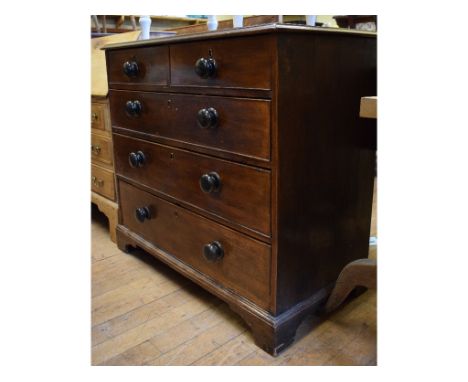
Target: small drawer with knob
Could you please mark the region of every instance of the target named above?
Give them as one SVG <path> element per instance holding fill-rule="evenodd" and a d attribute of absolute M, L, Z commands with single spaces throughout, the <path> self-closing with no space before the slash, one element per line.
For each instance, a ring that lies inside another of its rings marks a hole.
<path fill-rule="evenodd" d="M 113 127 L 131 130 L 160 141 L 175 146 L 190 145 L 193 150 L 202 148 L 216 150 L 220 153 L 229 153 L 239 156 L 252 158 L 264 161 L 270 161 L 270 127 L 271 101 L 267 100 L 212 96 L 154 93 L 130 91 L 111 90 L 109 93 Z"/>
<path fill-rule="evenodd" d="M 95 192 L 108 198 L 108 199 L 115 200 L 115 190 L 114 173 L 102 167 L 92 164 L 91 167 L 91 189 Z"/>
<path fill-rule="evenodd" d="M 119 184 L 119 190 L 121 202 L 121 213 L 123 225 L 165 252 L 215 280 L 222 285 L 257 303 L 261 307 L 269 309 L 270 300 L 271 246 L 242 234 L 153 195 L 125 182 L 120 179 Z"/>
<path fill-rule="evenodd" d="M 269 238 L 271 233 L 270 218 L 270 171 L 191 152 L 118 134 L 113 134 L 115 168 L 116 174 L 148 187 L 159 193 L 192 207 L 203 213 L 213 215 L 225 222 L 254 232 L 263 237 Z"/>
<path fill-rule="evenodd" d="M 106 131 L 108 128 L 110 131 L 110 127 L 106 126 L 106 105 L 102 103 L 93 102 L 92 104 L 91 102 L 91 125 L 92 129 L 98 130 L 100 132 Z"/>
<path fill-rule="evenodd" d="M 135 87 L 149 85 L 159 85 L 164 86 L 168 84 L 169 68 L 168 46 L 156 46 L 154 47 L 148 47 L 137 49 L 122 49 L 107 51 L 107 64 L 108 79 L 110 87 L 115 87 L 131 85 Z"/>
<path fill-rule="evenodd" d="M 91 158 L 93 163 L 100 163 L 108 165 L 113 165 L 112 152 L 112 146 L 111 139 L 108 137 L 91 133 Z"/>
<path fill-rule="evenodd" d="M 272 88 L 272 70 L 274 61 L 273 56 L 275 49 L 275 40 L 271 36 L 259 36 L 247 38 L 238 38 L 180 43 L 170 45 L 171 77 L 171 86 L 191 86 L 210 87 L 256 89 L 268 90 Z"/>

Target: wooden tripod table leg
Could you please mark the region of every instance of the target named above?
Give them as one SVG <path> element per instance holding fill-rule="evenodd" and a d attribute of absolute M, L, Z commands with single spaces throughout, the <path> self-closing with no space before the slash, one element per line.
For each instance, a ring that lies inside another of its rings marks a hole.
<path fill-rule="evenodd" d="M 325 307 L 325 311 L 328 313 L 336 309 L 346 298 L 353 289 L 358 286 L 375 289 L 376 287 L 377 265 L 376 260 L 372 259 L 359 259 L 348 264 L 344 267 L 339 276 Z"/>

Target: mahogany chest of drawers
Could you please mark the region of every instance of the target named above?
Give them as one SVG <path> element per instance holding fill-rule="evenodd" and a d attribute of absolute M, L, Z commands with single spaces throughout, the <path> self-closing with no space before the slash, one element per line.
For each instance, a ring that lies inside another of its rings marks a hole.
<path fill-rule="evenodd" d="M 107 68 L 119 210 L 117 241 L 120 248 L 140 247 L 227 302 L 251 327 L 256 343 L 274 356 L 293 341 L 297 327 L 307 314 L 314 314 L 327 297 L 341 269 L 350 261 L 367 256 L 371 212 L 374 162 L 373 151 L 366 148 L 367 130 L 360 127 L 359 102 L 362 96 L 376 93 L 376 34 L 272 24 L 261 26 L 112 45 L 106 47 Z"/>

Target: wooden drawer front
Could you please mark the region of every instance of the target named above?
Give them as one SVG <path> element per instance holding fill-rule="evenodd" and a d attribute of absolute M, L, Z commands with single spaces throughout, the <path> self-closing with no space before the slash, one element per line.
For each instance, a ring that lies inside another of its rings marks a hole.
<path fill-rule="evenodd" d="M 270 236 L 270 172 L 252 167 L 238 164 L 185 151 L 114 134 L 115 169 L 117 173 L 184 202 L 217 215 L 225 219 Z M 206 193 L 201 190 L 200 183 L 201 176 L 215 171 L 221 177 L 221 186 L 218 192 Z M 142 152 L 145 157 L 144 164 L 140 167 L 131 167 L 128 154 Z"/>
<path fill-rule="evenodd" d="M 113 163 L 112 156 L 112 147 L 110 138 L 103 136 L 98 135 L 91 133 L 91 149 L 92 161 L 101 162 L 110 165 Z"/>
<path fill-rule="evenodd" d="M 127 227 L 164 251 L 174 256 L 223 285 L 236 291 L 255 302 L 260 306 L 267 309 L 269 304 L 270 288 L 270 246 L 248 237 L 186 210 L 143 191 L 124 182 L 119 180 L 122 223 Z M 224 256 L 219 260 L 212 262 L 206 260 L 203 254 L 204 245 L 219 241 L 224 251 Z M 136 209 L 146 207 L 150 213 L 150 219 L 146 219 L 142 222 L 137 219 Z"/>
<path fill-rule="evenodd" d="M 113 172 L 98 166 L 91 164 L 91 187 L 93 191 L 107 197 L 112 200 L 115 200 L 115 193 L 114 174 Z"/>
<path fill-rule="evenodd" d="M 106 130 L 105 119 L 105 110 L 106 106 L 103 104 L 96 103 L 92 103 L 91 106 L 91 127 L 94 129 L 105 131 Z"/>
<path fill-rule="evenodd" d="M 110 104 L 112 112 L 112 124 L 116 126 L 146 133 L 158 137 L 166 138 L 234 153 L 246 156 L 270 160 L 270 101 L 264 100 L 208 96 L 202 96 L 121 91 L 110 91 Z M 205 126 L 199 125 L 197 117 L 200 111 L 209 111 L 211 117 L 217 113 L 217 117 L 210 119 L 214 126 Z M 138 101 L 142 111 L 135 117 L 128 113 L 126 107 L 128 101 L 133 102 Z"/>
<path fill-rule="evenodd" d="M 171 73 L 171 85 L 180 86 L 195 86 L 228 88 L 271 89 L 273 56 L 275 51 L 274 40 L 272 36 L 258 36 L 254 37 L 190 42 L 170 45 Z M 200 77 L 195 71 L 195 63 L 201 58 L 209 59 L 211 57 L 216 61 L 216 71 L 214 76 L 206 78 Z"/>
<path fill-rule="evenodd" d="M 169 65 L 168 46 L 159 46 L 157 47 L 150 47 L 131 49 L 125 49 L 112 51 L 108 51 L 107 64 L 108 78 L 110 87 L 121 84 L 160 85 L 168 85 Z M 125 74 L 124 69 L 124 64 L 128 63 L 132 64 L 136 62 L 139 71 L 134 76 Z"/>

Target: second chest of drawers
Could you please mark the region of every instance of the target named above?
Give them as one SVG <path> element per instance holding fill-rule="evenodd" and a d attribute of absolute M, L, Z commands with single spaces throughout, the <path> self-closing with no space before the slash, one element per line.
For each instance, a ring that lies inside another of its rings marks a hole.
<path fill-rule="evenodd" d="M 116 229 L 118 214 L 118 206 L 116 202 L 116 189 L 114 171 L 113 149 L 108 99 L 103 97 L 92 97 L 91 112 L 91 200 L 98 208 L 103 213 L 108 217 L 110 238 L 115 242 L 116 240 Z"/>

